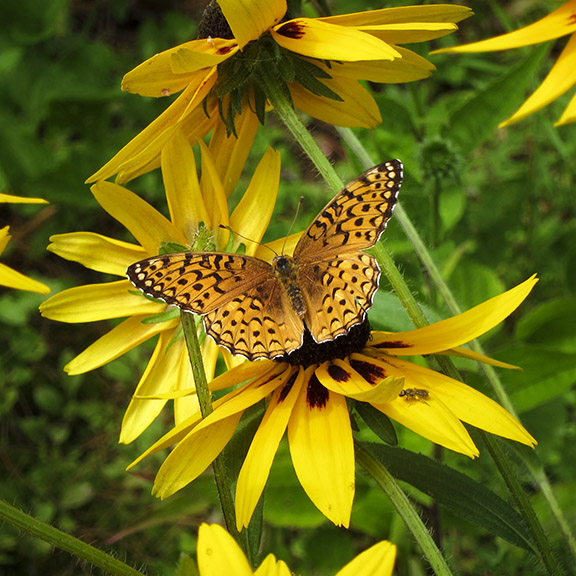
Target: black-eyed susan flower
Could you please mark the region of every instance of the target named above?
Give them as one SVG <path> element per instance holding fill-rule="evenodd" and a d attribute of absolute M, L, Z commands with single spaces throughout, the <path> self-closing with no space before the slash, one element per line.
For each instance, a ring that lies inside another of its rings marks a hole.
<path fill-rule="evenodd" d="M 182 92 L 168 109 L 87 181 L 91 182 L 125 172 L 124 164 L 135 156 L 144 154 L 149 158 L 157 157 L 174 129 L 178 127 L 190 138 L 199 138 L 211 129 L 219 116 L 230 132 L 237 132 L 236 120 L 239 113 L 256 114 L 262 121 L 268 98 L 260 80 L 264 74 L 288 93 L 295 106 L 311 116 L 335 125 L 373 127 L 382 121 L 376 101 L 359 81 L 364 80 L 381 83 L 406 82 L 428 77 L 435 68 L 430 62 L 400 44 L 426 41 L 446 35 L 458 29 L 455 23 L 471 15 L 470 9 L 463 6 L 444 5 L 391 8 L 323 18 L 287 18 L 286 0 L 221 0 L 210 5 L 200 27 L 200 38 L 172 48 L 154 56 L 125 75 L 122 89 L 145 96 L 160 97 Z"/>
<path fill-rule="evenodd" d="M 219 525 L 202 524 L 199 528 L 197 550 L 198 567 L 200 576 L 218 576 L 222 575 L 233 576 L 289 576 L 293 574 L 285 563 L 276 559 L 273 554 L 267 555 L 257 570 L 253 571 L 244 553 L 229 533 Z M 336 576 L 391 576 L 393 570 L 396 554 L 396 547 L 388 541 L 381 541 L 364 551 L 336 573 Z"/>
<path fill-rule="evenodd" d="M 59 293 L 42 304 L 41 315 L 54 320 L 71 323 L 90 322 L 108 319 L 126 318 L 71 361 L 65 368 L 69 375 L 80 374 L 98 368 L 155 336 L 159 339 L 137 388 L 138 395 L 160 394 L 194 386 L 186 346 L 182 337 L 179 311 L 169 308 L 165 303 L 146 298 L 134 288 L 125 275 L 128 266 L 144 258 L 175 249 L 237 249 L 240 236 L 231 245 L 229 231 L 220 226 L 229 226 L 236 232 L 258 242 L 263 236 L 271 217 L 279 184 L 280 154 L 270 148 L 263 157 L 246 192 L 234 211 L 229 216 L 226 191 L 234 188 L 239 173 L 237 157 L 241 152 L 222 147 L 215 148 L 214 155 L 202 144 L 202 181 L 198 181 L 193 151 L 184 135 L 176 133 L 162 153 L 162 169 L 170 220 L 128 189 L 114 183 L 100 181 L 92 187 L 92 192 L 102 207 L 135 237 L 137 244 L 122 241 L 90 232 L 79 232 L 52 236 L 49 250 L 66 259 L 78 262 L 96 271 L 121 277 L 119 281 L 75 287 Z M 130 442 L 148 426 L 163 408 L 165 400 L 145 400 L 133 399 L 125 413 L 120 442 Z M 205 338 L 202 348 L 206 371 L 210 377 L 214 372 L 218 351 L 213 341 Z M 178 423 L 197 407 L 196 398 L 183 398 L 175 403 L 175 418 Z M 269 257 L 263 246 L 250 242 L 246 247 L 246 253 Z M 244 146 L 243 140 L 234 140 L 236 146 Z M 254 219 L 255 206 L 259 217 Z"/>
<path fill-rule="evenodd" d="M 353 437 L 347 399 L 369 403 L 378 410 L 432 441 L 473 458 L 479 453 L 463 422 L 532 447 L 536 442 L 515 418 L 497 403 L 469 386 L 411 361 L 404 357 L 433 354 L 452 354 L 504 367 L 511 367 L 460 347 L 465 343 L 488 331 L 513 312 L 527 296 L 537 280 L 533 277 L 518 286 L 459 315 L 424 328 L 402 333 L 371 332 L 368 323 L 357 325 L 346 335 L 326 344 L 315 344 L 311 337 L 305 339 L 302 348 L 280 359 L 245 363 L 214 379 L 210 386 L 212 390 L 222 390 L 243 384 L 216 401 L 213 412 L 203 420 L 198 410 L 162 438 L 135 462 L 156 451 L 175 445 L 160 469 L 154 485 L 154 493 L 162 498 L 170 496 L 200 475 L 219 454 L 231 438 L 245 410 L 266 398 L 266 410 L 239 474 L 236 491 L 236 512 L 238 529 L 247 526 L 266 483 L 274 457 L 283 436 L 287 434 L 292 461 L 300 483 L 312 501 L 324 515 L 337 525 L 348 526 L 355 492 L 355 463 Z"/>
<path fill-rule="evenodd" d="M 543 108 L 561 96 L 576 84 L 576 25 L 576 0 L 569 0 L 548 15 L 534 23 L 512 32 L 479 42 L 438 50 L 436 54 L 449 52 L 466 53 L 507 50 L 536 44 L 560 38 L 569 35 L 569 39 L 551 70 L 538 88 L 511 117 L 500 124 L 501 127 L 510 125 Z M 570 101 L 556 125 L 567 124 L 576 121 L 576 95 Z"/>
<path fill-rule="evenodd" d="M 41 282 L 26 276 L 2 263 L 0 263 L 0 286 L 4 286 L 9 288 L 34 292 L 42 294 L 49 294 L 50 288 Z M 39 198 L 28 198 L 5 194 L 0 194 L 0 203 L 7 203 L 48 204 L 46 200 Z M 11 238 L 8 225 L 0 229 L 0 255 L 3 253 Z"/>

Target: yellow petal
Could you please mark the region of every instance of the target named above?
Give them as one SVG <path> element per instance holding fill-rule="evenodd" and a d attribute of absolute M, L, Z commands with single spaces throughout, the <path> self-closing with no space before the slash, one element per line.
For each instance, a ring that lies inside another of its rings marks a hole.
<path fill-rule="evenodd" d="M 381 541 L 361 553 L 338 572 L 335 576 L 392 576 L 396 555 L 396 546 L 387 541 Z"/>
<path fill-rule="evenodd" d="M 405 83 L 429 77 L 435 69 L 434 65 L 424 58 L 412 51 L 395 45 L 402 58 L 391 61 L 364 61 L 343 63 L 339 62 L 333 62 L 330 69 L 321 65 L 326 71 L 334 77 L 344 77 L 381 83 Z"/>
<path fill-rule="evenodd" d="M 101 181 L 92 186 L 91 190 L 98 202 L 109 214 L 126 227 L 143 247 L 149 255 L 157 255 L 163 242 L 174 242 L 186 246 L 187 239 L 170 221 L 144 200 L 124 187 L 110 182 Z"/>
<path fill-rule="evenodd" d="M 238 46 L 236 40 L 226 40 L 218 38 L 212 38 L 209 40 L 197 40 L 201 45 L 193 48 L 183 45 L 171 53 L 171 63 L 173 74 L 188 74 L 209 67 L 217 66 L 235 54 L 238 50 Z"/>
<path fill-rule="evenodd" d="M 11 236 L 9 232 L 10 228 L 9 226 L 4 226 L 4 227 L 0 229 L 0 254 L 3 254 L 2 253 L 8 244 L 12 237 Z"/>
<path fill-rule="evenodd" d="M 365 33 L 352 28 L 348 28 L 313 19 L 299 18 L 278 25 L 272 31 L 273 38 L 282 47 L 293 52 L 321 60 L 355 61 L 366 60 L 392 60 L 401 56 L 392 46 L 370 34 Z"/>
<path fill-rule="evenodd" d="M 502 368 L 521 370 L 520 367 L 497 360 L 463 347 L 457 347 L 449 350 L 437 353 L 439 355 L 444 355 L 461 357 L 483 363 Z"/>
<path fill-rule="evenodd" d="M 576 121 L 576 95 L 570 101 L 568 105 L 564 111 L 560 119 L 554 124 L 557 126 L 564 125 Z"/>
<path fill-rule="evenodd" d="M 319 405 L 310 406 L 307 397 L 309 385 L 304 387 L 296 403 L 288 427 L 289 446 L 294 468 L 301 484 L 309 497 L 322 513 L 336 525 L 348 528 L 355 490 L 355 466 L 353 440 L 348 410 L 345 397 L 325 390 L 327 400 Z M 321 387 L 317 379 L 313 376 L 314 386 Z"/>
<path fill-rule="evenodd" d="M 220 0 L 218 3 L 241 49 L 249 42 L 257 39 L 270 28 L 280 21 L 284 16 L 286 12 L 286 0 Z"/>
<path fill-rule="evenodd" d="M 293 574 L 285 562 L 276 560 L 273 554 L 269 554 L 254 573 L 254 576 L 293 576 Z"/>
<path fill-rule="evenodd" d="M 447 4 L 438 4 L 436 5 L 421 5 L 386 8 L 320 18 L 322 21 L 345 26 L 364 26 L 399 23 L 424 22 L 458 22 L 474 14 L 469 7 Z"/>
<path fill-rule="evenodd" d="M 50 293 L 51 289 L 46 285 L 41 282 L 28 277 L 12 269 L 4 264 L 0 263 L 0 286 L 4 286 L 10 288 L 44 294 Z"/>
<path fill-rule="evenodd" d="M 374 26 L 358 27 L 358 29 L 366 32 L 377 38 L 390 44 L 403 44 L 428 41 L 445 36 L 457 30 L 459 27 L 452 23 L 400 23 L 398 24 L 390 24 L 379 26 Z"/>
<path fill-rule="evenodd" d="M 537 442 L 516 419 L 501 406 L 491 399 L 463 383 L 452 379 L 442 374 L 412 363 L 397 359 L 390 359 L 389 362 L 406 374 L 406 387 L 423 388 L 429 391 L 430 397 L 426 402 L 433 404 L 437 398 L 460 420 L 491 433 L 523 443 L 532 447 Z"/>
<path fill-rule="evenodd" d="M 576 32 L 576 20 L 573 15 L 576 10 L 576 0 L 569 0 L 557 9 L 538 21 L 515 31 L 486 40 L 470 44 L 437 50 L 433 54 L 452 52 L 464 53 L 503 50 L 536 44 Z"/>
<path fill-rule="evenodd" d="M 319 366 L 314 373 L 322 385 L 333 392 L 364 402 L 378 403 L 389 402 L 397 398 L 404 385 L 404 378 L 383 377 L 375 385 L 370 383 L 347 362 L 339 359 L 334 359 Z M 370 360 L 366 356 L 366 361 Z"/>
<path fill-rule="evenodd" d="M 152 396 L 156 394 L 169 392 L 183 388 L 190 388 L 194 385 L 187 352 L 183 337 L 172 343 L 176 330 L 172 329 L 161 333 L 153 353 L 135 391 L 134 396 Z M 156 418 L 168 400 L 145 400 L 133 397 L 124 415 L 119 442 L 128 444 L 138 437 Z M 197 403 L 195 396 L 193 402 Z M 190 409 L 188 416 L 192 413 Z M 197 406 L 196 411 L 200 410 Z"/>
<path fill-rule="evenodd" d="M 500 127 L 508 126 L 543 108 L 562 95 L 576 84 L 576 34 L 573 34 L 551 70 L 539 87 L 510 118 L 500 124 Z"/>
<path fill-rule="evenodd" d="M 217 74 L 215 69 L 210 69 L 206 72 L 193 73 L 194 80 L 189 83 L 185 89 L 171 105 L 156 119 L 126 145 L 108 162 L 85 182 L 90 183 L 109 178 L 123 168 L 123 164 L 140 154 L 145 153 L 147 159 L 159 156 L 162 146 L 166 143 L 166 138 L 161 136 L 180 121 L 184 119 L 184 115 L 190 113 L 192 108 L 199 106 L 216 81 Z M 199 138 L 205 134 L 198 134 Z M 142 164 L 147 163 L 143 159 Z"/>
<path fill-rule="evenodd" d="M 125 277 L 127 266 L 144 258 L 148 255 L 142 247 L 90 232 L 77 232 L 71 233 L 54 235 L 50 237 L 50 243 L 46 249 L 65 259 L 80 263 L 87 268 L 100 272 Z"/>
<path fill-rule="evenodd" d="M 199 526 L 197 548 L 198 568 L 202 576 L 252 576 L 253 572 L 242 550 L 231 535 L 223 528 L 217 524 L 209 525 L 204 523 Z"/>
<path fill-rule="evenodd" d="M 49 202 L 41 198 L 35 197 L 23 197 L 19 196 L 0 193 L 0 203 L 9 203 L 32 204 L 48 204 Z"/>
<path fill-rule="evenodd" d="M 297 244 L 303 232 L 299 232 L 283 238 L 264 244 L 259 245 L 254 255 L 259 258 L 269 262 L 271 262 L 274 256 L 280 254 L 285 254 L 292 255 Z"/>
<path fill-rule="evenodd" d="M 178 321 L 176 320 L 152 324 L 143 324 L 142 320 L 147 317 L 137 316 L 124 321 L 100 338 L 70 362 L 64 369 L 70 375 L 78 375 L 97 368 L 115 359 L 164 330 L 173 329 Z"/>
<path fill-rule="evenodd" d="M 395 355 L 418 355 L 431 354 L 453 348 L 470 341 L 487 332 L 506 318 L 519 306 L 528 295 L 538 280 L 535 275 L 523 283 L 506 292 L 454 317 L 438 322 L 426 327 L 407 332 L 390 333 L 374 332 L 369 347 L 384 350 Z"/>
<path fill-rule="evenodd" d="M 327 86 L 341 97 L 343 101 L 337 101 L 333 99 L 314 95 L 300 84 L 294 83 L 289 85 L 290 92 L 295 106 L 312 117 L 336 126 L 347 127 L 360 127 L 373 128 L 383 121 L 378 106 L 369 91 L 364 88 L 359 82 L 345 78 L 335 77 L 331 79 L 322 80 Z"/>
<path fill-rule="evenodd" d="M 201 186 L 208 216 L 206 223 L 212 230 L 217 246 L 222 248 L 226 245 L 229 232 L 220 228 L 220 225 L 225 226 L 229 226 L 229 217 L 227 200 L 221 180 L 210 151 L 202 141 L 198 142 L 202 154 L 201 159 Z"/>
<path fill-rule="evenodd" d="M 216 123 L 210 142 L 209 148 L 214 159 L 215 165 L 221 179 L 226 197 L 230 197 L 236 186 L 251 148 L 258 126 L 258 119 L 246 100 L 242 106 L 242 112 L 236 115 L 234 121 L 237 136 L 227 134 L 227 129 L 224 123 L 220 121 Z"/>
<path fill-rule="evenodd" d="M 248 526 L 255 508 L 261 496 L 267 481 L 272 463 L 280 442 L 286 430 L 295 403 L 305 380 L 303 368 L 297 376 L 295 368 L 289 367 L 277 378 L 279 384 L 267 408 L 263 419 L 252 441 L 238 477 L 236 492 L 236 521 L 238 530 Z M 287 395 L 285 386 L 290 377 L 292 384 Z M 314 368 L 309 368 L 306 372 L 310 374 Z"/>
<path fill-rule="evenodd" d="M 195 158 L 191 145 L 180 130 L 176 130 L 170 140 L 163 149 L 161 155 L 162 173 L 171 220 L 179 231 L 188 239 L 187 246 L 191 243 L 199 226 L 200 222 L 208 223 L 208 216 L 198 178 Z"/>
<path fill-rule="evenodd" d="M 244 237 L 236 236 L 235 241 L 235 249 L 241 244 L 245 244 L 247 255 L 253 255 L 256 251 L 258 245 L 267 229 L 271 219 L 276 201 L 280 179 L 281 156 L 279 152 L 269 147 L 260 161 L 245 192 L 230 218 L 231 229 Z"/>
<path fill-rule="evenodd" d="M 99 321 L 100 320 L 147 314 L 151 315 L 160 313 L 166 309 L 166 304 L 153 302 L 141 296 L 129 292 L 135 289 L 127 279 L 114 282 L 79 286 L 62 291 L 41 304 L 40 311 L 44 317 L 61 322 L 74 323 Z"/>
<path fill-rule="evenodd" d="M 172 68 L 172 56 L 181 50 L 196 50 L 207 44 L 206 40 L 195 40 L 162 52 L 151 57 L 126 74 L 123 79 L 121 87 L 123 91 L 150 97 L 161 97 L 174 94 L 182 90 L 199 76 L 192 74 L 198 70 L 191 70 L 183 74 L 176 74 Z"/>
<path fill-rule="evenodd" d="M 243 412 L 239 412 L 212 424 L 210 427 L 201 429 L 198 433 L 195 428 L 190 434 L 179 443 L 167 457 L 158 472 L 153 489 L 153 493 L 162 499 L 166 498 L 181 489 L 202 474 L 220 453 L 229 441 L 235 431 Z"/>

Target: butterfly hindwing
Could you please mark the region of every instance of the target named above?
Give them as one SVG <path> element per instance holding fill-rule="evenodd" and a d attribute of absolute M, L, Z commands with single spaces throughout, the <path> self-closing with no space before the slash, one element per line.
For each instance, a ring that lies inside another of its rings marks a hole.
<path fill-rule="evenodd" d="M 347 252 L 367 249 L 375 244 L 384 230 L 395 206 L 402 178 L 402 163 L 398 160 L 391 160 L 371 168 L 345 187 L 319 214 L 302 236 L 294 252 L 294 257 L 302 261 L 323 258 L 341 253 L 343 249 Z"/>
<path fill-rule="evenodd" d="M 315 341 L 319 343 L 329 341 L 348 332 L 351 327 L 363 321 L 367 310 L 371 307 L 374 295 L 378 287 L 380 270 L 374 258 L 366 253 L 359 253 L 346 254 L 302 267 L 299 273 L 299 281 L 307 302 L 308 313 L 305 317 L 305 321 Z"/>

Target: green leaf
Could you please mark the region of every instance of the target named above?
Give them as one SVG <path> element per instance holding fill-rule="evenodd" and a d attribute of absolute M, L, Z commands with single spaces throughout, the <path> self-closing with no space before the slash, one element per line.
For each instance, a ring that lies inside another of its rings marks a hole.
<path fill-rule="evenodd" d="M 442 464 L 436 462 L 427 457 L 399 448 L 393 448 L 382 445 L 369 443 L 364 445 L 373 455 L 383 462 L 392 475 L 434 498 L 437 502 L 446 506 L 459 516 L 468 521 L 479 526 L 517 546 L 528 550 L 532 548 L 527 532 L 520 515 L 508 504 L 488 488 L 463 474 Z"/>
<path fill-rule="evenodd" d="M 515 337 L 521 340 L 545 344 L 548 348 L 567 353 L 576 353 L 576 332 L 574 328 L 576 324 L 576 297 L 568 297 L 554 300 L 541 304 L 524 315 L 518 322 L 516 326 Z"/>
<path fill-rule="evenodd" d="M 387 416 L 368 403 L 364 402 L 357 402 L 355 405 L 356 410 L 370 429 L 381 439 L 388 444 L 394 446 L 398 445 L 398 439 L 393 424 Z"/>
<path fill-rule="evenodd" d="M 517 66 L 510 70 L 483 90 L 478 91 L 475 95 L 452 114 L 449 124 L 450 128 L 447 135 L 460 146 L 464 152 L 471 152 L 495 134 L 498 125 L 517 110 L 525 98 L 527 89 L 532 82 L 533 76 L 550 47 L 546 43 L 540 47 L 532 50 L 529 56 Z"/>
<path fill-rule="evenodd" d="M 199 576 L 198 569 L 195 562 L 189 555 L 185 554 L 181 554 L 179 562 L 175 572 L 173 576 Z"/>

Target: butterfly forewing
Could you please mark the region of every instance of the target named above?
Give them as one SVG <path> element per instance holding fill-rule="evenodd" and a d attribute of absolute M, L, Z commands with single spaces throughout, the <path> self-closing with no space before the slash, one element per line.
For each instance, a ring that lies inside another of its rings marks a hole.
<path fill-rule="evenodd" d="M 233 254 L 202 252 L 185 252 L 168 254 L 144 260 L 129 267 L 127 273 L 134 285 L 147 294 L 188 311 L 204 315 L 205 330 L 217 343 L 226 347 L 234 354 L 240 354 L 250 359 L 278 356 L 302 346 L 303 322 L 290 307 L 273 272 L 271 265 L 257 258 Z"/>
<path fill-rule="evenodd" d="M 364 173 L 344 188 L 321 212 L 304 233 L 294 251 L 294 257 L 303 262 L 337 255 L 343 251 L 364 250 L 374 245 L 386 227 L 396 203 L 402 177 L 402 163 L 398 160 L 391 160 L 376 166 Z"/>

